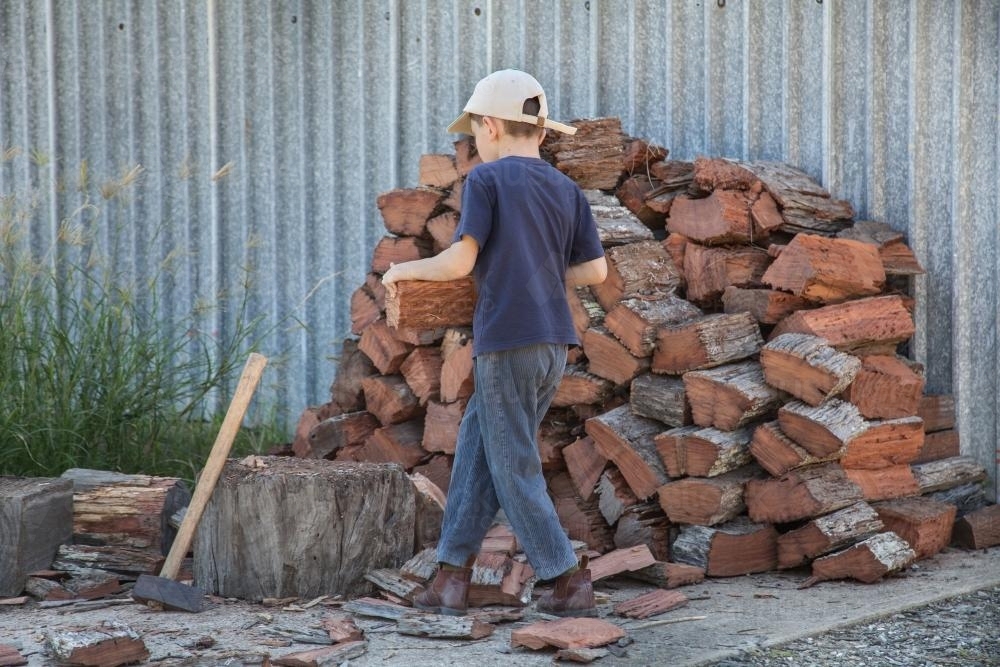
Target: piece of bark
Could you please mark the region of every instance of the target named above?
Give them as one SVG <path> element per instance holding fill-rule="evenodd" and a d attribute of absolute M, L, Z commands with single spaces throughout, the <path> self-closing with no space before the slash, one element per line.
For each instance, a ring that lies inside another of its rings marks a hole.
<path fill-rule="evenodd" d="M 424 427 L 423 420 L 415 419 L 408 421 L 387 425 L 377 429 L 367 441 L 359 454 L 359 460 L 375 463 L 400 463 L 408 472 L 428 458 L 429 454 L 421 445 L 423 439 Z"/>
<path fill-rule="evenodd" d="M 725 313 L 749 312 L 756 321 L 762 324 L 775 324 L 794 312 L 809 307 L 808 301 L 800 297 L 776 290 L 756 288 L 744 288 L 732 286 L 727 286 L 722 293 L 722 302 Z"/>
<path fill-rule="evenodd" d="M 662 430 L 662 426 L 656 421 L 633 415 L 627 404 L 585 421 L 586 433 L 593 438 L 598 449 L 604 457 L 615 463 L 638 499 L 645 500 L 654 494 L 657 488 L 667 481 L 666 472 L 658 454 L 653 437 Z"/>
<path fill-rule="evenodd" d="M 774 476 L 779 477 L 789 471 L 803 466 L 835 460 L 841 455 L 839 451 L 825 457 L 819 457 L 815 456 L 803 448 L 785 434 L 777 421 L 772 421 L 757 426 L 749 446 L 751 455 L 760 463 L 762 467 Z"/>
<path fill-rule="evenodd" d="M 903 464 L 897 464 L 875 469 L 845 468 L 845 473 L 849 479 L 862 489 L 862 495 L 864 499 L 871 502 L 905 497 L 919 494 L 919 488 L 910 466 Z"/>
<path fill-rule="evenodd" d="M 436 347 L 425 346 L 413 349 L 400 366 L 399 370 L 421 405 L 426 406 L 428 401 L 439 398 L 441 372 L 443 364 L 441 350 Z"/>
<path fill-rule="evenodd" d="M 399 236 L 421 236 L 425 230 L 426 222 L 442 199 L 442 193 L 438 190 L 427 188 L 414 188 L 410 189 L 396 189 L 380 194 L 376 200 L 376 204 L 380 211 L 385 228 L 392 234 Z"/>
<path fill-rule="evenodd" d="M 390 568 L 377 568 L 364 573 L 364 579 L 370 582 L 379 589 L 411 603 L 415 596 L 424 591 L 424 586 L 410 579 L 402 577 L 398 570 Z"/>
<path fill-rule="evenodd" d="M 848 477 L 844 469 L 835 463 L 826 463 L 795 469 L 778 478 L 760 480 L 752 479 L 746 483 L 745 498 L 749 517 L 755 521 L 771 523 L 785 523 L 829 513 L 863 500 L 862 489 Z"/>
<path fill-rule="evenodd" d="M 304 650 L 270 658 L 270 663 L 283 667 L 335 667 L 363 655 L 367 649 L 367 642 L 363 640 L 352 640 L 326 647 Z"/>
<path fill-rule="evenodd" d="M 855 300 L 796 312 L 779 323 L 771 333 L 771 340 L 782 334 L 792 332 L 811 334 L 826 339 L 828 344 L 841 351 L 894 350 L 895 346 L 911 337 L 915 330 L 914 321 L 899 295 L 888 295 Z"/>
<path fill-rule="evenodd" d="M 596 487 L 599 509 L 609 525 L 614 525 L 626 509 L 637 504 L 638 500 L 629 487 L 627 482 L 619 470 L 613 466 L 607 468 L 600 477 Z"/>
<path fill-rule="evenodd" d="M 780 535 L 777 542 L 778 568 L 783 569 L 797 567 L 825 554 L 838 550 L 869 537 L 883 530 L 884 526 L 878 514 L 868 503 L 861 501 L 826 515 L 814 519 L 800 527 Z"/>
<path fill-rule="evenodd" d="M 428 461 L 415 467 L 411 472 L 420 474 L 426 477 L 438 487 L 443 493 L 447 494 L 450 483 L 452 457 L 447 455 L 432 455 Z"/>
<path fill-rule="evenodd" d="M 424 258 L 432 256 L 433 251 L 431 242 L 427 239 L 410 236 L 396 237 L 392 236 L 384 236 L 376 245 L 372 254 L 371 271 L 383 275 L 392 265 Z"/>
<path fill-rule="evenodd" d="M 573 662 L 583 664 L 588 664 L 604 657 L 610 654 L 610 650 L 603 648 L 570 648 L 557 650 L 555 654 L 555 660 Z"/>
<path fill-rule="evenodd" d="M 73 482 L 69 479 L 0 477 L 0 551 L 3 555 L 3 565 L 0 569 L 0 597 L 20 596 L 29 573 L 48 568 L 60 544 L 71 542 L 73 532 Z"/>
<path fill-rule="evenodd" d="M 379 320 L 369 325 L 363 332 L 357 346 L 371 361 L 381 374 L 388 375 L 398 373 L 402 364 L 413 349 L 412 345 L 400 341 L 392 332 L 384 320 Z"/>
<path fill-rule="evenodd" d="M 420 185 L 432 188 L 447 189 L 460 177 L 455 162 L 455 156 L 451 154 L 424 154 L 419 158 L 418 175 L 418 181 Z"/>
<path fill-rule="evenodd" d="M 330 390 L 332 402 L 336 403 L 345 412 L 358 411 L 364 409 L 364 393 L 362 383 L 363 379 L 377 374 L 377 370 L 366 355 L 358 347 L 358 341 L 353 339 L 345 339 L 342 344 L 340 354 L 337 360 L 337 367 L 335 379 L 331 385 Z"/>
<path fill-rule="evenodd" d="M 929 493 L 925 497 L 956 506 L 958 518 L 993 504 L 992 500 L 988 499 L 983 484 L 972 482 Z"/>
<path fill-rule="evenodd" d="M 660 588 L 672 588 L 699 583 L 704 580 L 705 572 L 703 568 L 685 564 L 659 561 L 651 565 L 627 574 L 628 577 L 654 585 Z"/>
<path fill-rule="evenodd" d="M 957 430 L 946 430 L 925 434 L 921 449 L 913 463 L 924 463 L 959 456 L 961 453 L 960 438 Z"/>
<path fill-rule="evenodd" d="M 459 215 L 453 211 L 447 211 L 434 217 L 427 221 L 426 226 L 427 232 L 433 240 L 433 250 L 437 254 L 450 247 L 453 242 L 454 234 L 459 221 Z"/>
<path fill-rule="evenodd" d="M 807 334 L 787 333 L 772 339 L 760 350 L 760 360 L 767 383 L 790 394 L 796 398 L 812 406 L 818 406 L 846 389 L 854 380 L 863 363 L 856 357 L 839 351 L 828 345 L 824 339 Z"/>
<path fill-rule="evenodd" d="M 654 443 L 667 475 L 673 479 L 688 474 L 686 459 L 686 453 L 685 440 L 688 436 L 701 430 L 703 427 L 692 425 L 672 428 L 654 436 Z"/>
<path fill-rule="evenodd" d="M 600 556 L 590 561 L 589 566 L 592 581 L 598 581 L 605 578 L 627 572 L 631 572 L 651 565 L 657 561 L 646 544 L 642 544 L 622 549 L 616 549 Z"/>
<path fill-rule="evenodd" d="M 587 370 L 594 375 L 604 378 L 618 385 L 626 384 L 635 377 L 647 371 L 650 365 L 650 357 L 638 357 L 634 355 L 623 345 L 604 326 L 590 327 L 582 335 L 582 345 L 588 361 Z"/>
<path fill-rule="evenodd" d="M 429 452 L 437 452 L 454 455 L 456 447 L 459 428 L 465 409 L 466 401 L 458 401 L 451 403 L 441 403 L 434 401 L 430 401 L 427 406 L 427 410 L 424 420 L 424 428 L 422 440 L 422 448 Z"/>
<path fill-rule="evenodd" d="M 397 375 L 367 377 L 362 382 L 368 411 L 376 417 L 382 425 L 400 423 L 420 416 L 423 412 L 418 399 L 401 376 Z"/>
<path fill-rule="evenodd" d="M 471 396 L 474 388 L 473 371 L 473 355 L 471 330 L 465 329 L 447 329 L 441 344 L 442 363 L 440 385 L 440 394 L 442 402 L 451 402 Z"/>
<path fill-rule="evenodd" d="M 413 608 L 373 597 L 359 597 L 347 601 L 341 608 L 346 612 L 358 615 L 396 621 L 406 615 L 413 613 Z"/>
<path fill-rule="evenodd" d="M 712 427 L 706 427 L 699 430 L 686 434 L 682 441 L 686 473 L 693 476 L 706 477 L 713 477 L 730 472 L 750 463 L 749 443 L 752 436 L 753 429 L 749 427 L 739 428 L 732 431 L 725 431 Z"/>
<path fill-rule="evenodd" d="M 758 323 L 747 313 L 726 314 L 714 313 L 683 323 L 663 326 L 658 330 L 656 347 L 652 359 L 651 370 L 656 373 L 680 375 L 688 371 L 710 368 L 745 359 L 758 353 L 764 344 Z"/>
<path fill-rule="evenodd" d="M 914 462 L 920 454 L 923 448 L 925 437 L 922 420 L 918 417 L 904 417 L 897 419 L 871 421 L 866 431 L 849 442 L 840 458 L 841 465 L 846 468 L 862 468 L 873 469 Z"/>
<path fill-rule="evenodd" d="M 762 277 L 762 282 L 773 288 L 789 292 L 813 302 L 826 303 L 837 303 L 850 299 L 879 294 L 885 286 L 886 276 L 877 249 L 864 243 L 847 239 L 835 239 L 809 234 L 797 234 L 772 263 Z"/>
<path fill-rule="evenodd" d="M 657 240 L 649 240 L 610 248 L 605 253 L 608 266 L 608 274 L 605 281 L 591 286 L 591 290 L 598 302 L 605 311 L 611 310 L 620 300 L 638 298 L 650 300 L 675 292 L 679 284 L 680 270 L 675 266 L 671 257 Z"/>
<path fill-rule="evenodd" d="M 987 477 L 985 468 L 973 458 L 968 456 L 957 456 L 951 458 L 911 465 L 913 473 L 919 487 L 920 494 L 925 494 L 973 482 L 980 482 Z"/>
<path fill-rule="evenodd" d="M 610 381 L 588 372 L 578 365 L 567 365 L 560 383 L 553 398 L 551 405 L 556 408 L 573 406 L 579 404 L 599 404 L 605 401 L 613 391 L 614 386 Z"/>
<path fill-rule="evenodd" d="M 10 645 L 0 644 L 0 666 L 7 667 L 15 667 L 28 664 L 28 659 L 23 656 L 15 647 Z"/>
<path fill-rule="evenodd" d="M 850 578 L 866 583 L 875 583 L 887 575 L 910 565 L 916 559 L 916 554 L 902 538 L 891 532 L 882 532 L 843 550 L 817 559 L 813 561 L 811 582 Z"/>
<path fill-rule="evenodd" d="M 713 426 L 722 430 L 735 430 L 758 418 L 771 414 L 781 406 L 783 398 L 779 391 L 766 383 L 760 363 L 756 361 L 745 361 L 710 369 L 687 372 L 683 377 L 687 399 L 691 407 L 692 421 L 699 426 Z"/>
<path fill-rule="evenodd" d="M 362 410 L 338 415 L 321 421 L 311 428 L 307 436 L 302 442 L 296 441 L 293 447 L 296 456 L 304 458 L 332 458 L 340 448 L 362 445 L 380 424 L 370 412 Z"/>
<path fill-rule="evenodd" d="M 671 522 L 681 524 L 693 524 L 711 526 L 732 520 L 746 509 L 744 498 L 744 490 L 748 480 L 762 477 L 760 467 L 749 465 L 713 478 L 690 477 L 670 482 L 659 488 L 658 495 L 660 505 Z"/>
<path fill-rule="evenodd" d="M 103 621 L 97 628 L 84 630 L 56 630 L 48 632 L 46 636 L 46 645 L 53 657 L 61 663 L 76 665 L 99 665 L 109 667 L 144 661 L 149 658 L 149 652 L 139 634 L 126 624 L 115 621 Z"/>
<path fill-rule="evenodd" d="M 931 433 L 953 429 L 956 423 L 955 410 L 955 403 L 953 395 L 926 395 L 922 397 L 916 414 L 923 420 L 925 433 Z"/>
<path fill-rule="evenodd" d="M 687 596 L 680 592 L 660 589 L 652 591 L 635 598 L 617 604 L 614 608 L 614 614 L 635 619 L 645 619 L 684 606 L 689 602 Z"/>
<path fill-rule="evenodd" d="M 570 476 L 563 471 L 547 474 L 547 486 L 560 522 L 570 539 L 582 541 L 591 549 L 600 553 L 608 552 L 614 548 L 613 533 L 600 511 L 597 497 L 592 496 L 585 500 L 578 494 Z"/>
<path fill-rule="evenodd" d="M 772 525 L 764 523 L 755 523 L 745 516 L 741 516 L 717 527 L 685 526 L 672 546 L 672 555 L 675 561 L 703 568 L 708 576 L 736 576 L 775 569 L 777 561 L 777 543 L 778 533 Z"/>
<path fill-rule="evenodd" d="M 678 324 L 702 316 L 702 311 L 692 304 L 671 294 L 654 301 L 646 301 L 638 299 L 629 299 L 622 301 L 605 315 L 604 326 L 636 357 L 648 357 L 653 353 L 659 328 L 671 324 Z"/>
<path fill-rule="evenodd" d="M 919 409 L 925 383 L 924 378 L 913 370 L 907 362 L 898 356 L 878 355 L 869 355 L 861 358 L 861 366 L 854 380 L 844 393 L 844 398 L 857 406 L 862 415 L 869 419 L 890 419 L 915 415 Z"/>
<path fill-rule="evenodd" d="M 683 265 L 686 288 L 686 295 L 689 300 L 701 306 L 714 307 L 721 303 L 721 298 L 726 288 L 731 286 L 744 287 L 762 287 L 761 279 L 771 260 L 764 250 L 750 246 L 732 247 L 708 247 L 690 241 L 685 247 Z"/>
<path fill-rule="evenodd" d="M 511 648 L 522 647 L 537 650 L 550 646 L 566 649 L 594 648 L 615 642 L 625 636 L 625 631 L 616 625 L 596 618 L 565 618 L 560 620 L 537 622 L 511 632 Z"/>
<path fill-rule="evenodd" d="M 439 638 L 466 639 L 480 639 L 492 635 L 495 629 L 494 625 L 480 621 L 469 616 L 459 617 L 425 613 L 411 613 L 398 620 L 396 626 L 396 630 L 404 635 Z"/>
<path fill-rule="evenodd" d="M 474 279 L 469 276 L 450 281 L 402 281 L 396 284 L 396 293 L 386 298 L 386 316 L 389 327 L 420 329 L 434 329 L 446 327 L 471 326 L 476 296 Z"/>
<path fill-rule="evenodd" d="M 904 539 L 915 552 L 918 560 L 932 556 L 944 549 L 950 542 L 956 515 L 956 506 L 922 497 L 914 497 L 887 501 L 875 504 L 874 508 L 886 529 L 895 533 Z"/>
<path fill-rule="evenodd" d="M 813 455 L 819 457 L 826 457 L 841 451 L 850 441 L 864 433 L 869 427 L 869 423 L 865 421 L 854 405 L 838 399 L 831 399 L 821 405 L 814 407 L 800 401 L 791 401 L 778 409 L 778 421 L 785 434 Z"/>
<path fill-rule="evenodd" d="M 68 600 L 76 598 L 76 594 L 68 589 L 58 582 L 48 579 L 32 576 L 28 576 L 23 586 L 23 591 L 38 600 Z"/>
<path fill-rule="evenodd" d="M 952 538 L 953 544 L 969 549 L 986 549 L 1000 544 L 1000 505 L 990 505 L 964 515 L 954 523 Z"/>
<path fill-rule="evenodd" d="M 684 383 L 681 378 L 661 376 L 647 373 L 632 380 L 630 387 L 630 405 L 633 413 L 645 417 L 658 420 L 671 427 L 677 427 L 691 424 L 691 415 L 690 406 L 687 401 Z"/>
<path fill-rule="evenodd" d="M 645 544 L 657 560 L 667 560 L 670 556 L 669 546 L 675 529 L 670 523 L 657 502 L 646 502 L 627 508 L 618 519 L 615 529 L 614 542 L 616 548 L 623 549 Z"/>
<path fill-rule="evenodd" d="M 837 233 L 837 238 L 847 238 L 873 245 L 878 248 L 879 255 L 888 275 L 918 275 L 926 273 L 910 248 L 906 245 L 903 234 L 894 230 L 886 223 L 865 220 L 856 221 L 852 226 Z"/>
<path fill-rule="evenodd" d="M 577 492 L 584 500 L 589 499 L 595 488 L 598 481 L 607 465 L 607 460 L 599 451 L 593 439 L 589 436 L 585 436 L 566 446 L 562 451 L 567 471 L 572 479 Z"/>
<path fill-rule="evenodd" d="M 750 200 L 745 192 L 718 190 L 707 197 L 695 199 L 685 196 L 677 197 L 672 203 L 666 228 L 671 232 L 681 234 L 695 242 L 707 245 L 740 245 L 750 243 L 753 239 L 753 228 L 750 216 Z"/>

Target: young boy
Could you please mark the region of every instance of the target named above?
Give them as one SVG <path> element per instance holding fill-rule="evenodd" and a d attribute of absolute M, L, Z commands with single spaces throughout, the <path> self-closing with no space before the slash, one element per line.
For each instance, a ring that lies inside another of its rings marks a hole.
<path fill-rule="evenodd" d="M 578 343 L 566 298 L 566 287 L 602 283 L 608 270 L 589 205 L 578 185 L 540 158 L 539 149 L 547 128 L 573 135 L 577 129 L 549 119 L 543 87 L 529 73 L 503 69 L 479 81 L 461 116 L 447 130 L 473 135 L 482 162 L 469 173 L 463 187 L 461 217 L 451 247 L 434 257 L 394 265 L 383 275 L 383 283 L 392 295 L 399 280 L 451 280 L 474 272 L 478 295 L 473 324 L 475 394 L 470 398 L 460 427 L 443 526 L 436 554 L 441 566 L 431 586 L 414 600 L 415 607 L 456 616 L 466 613 L 471 565 L 499 507 L 503 509 L 538 578 L 555 580 L 553 591 L 539 599 L 538 610 L 562 616 L 597 615 L 589 570 L 577 561 L 546 490 L 535 435 L 561 381 L 566 361 L 566 345 Z"/>

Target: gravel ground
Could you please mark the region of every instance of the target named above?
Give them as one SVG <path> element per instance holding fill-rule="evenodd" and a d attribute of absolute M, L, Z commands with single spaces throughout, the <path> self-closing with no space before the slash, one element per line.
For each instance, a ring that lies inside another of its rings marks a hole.
<path fill-rule="evenodd" d="M 748 651 L 738 657 L 712 663 L 716 667 L 802 667 L 881 666 L 896 665 L 911 667 L 957 665 L 1000 665 L 1000 586 L 902 611 L 879 620 L 838 629 L 777 647 Z"/>

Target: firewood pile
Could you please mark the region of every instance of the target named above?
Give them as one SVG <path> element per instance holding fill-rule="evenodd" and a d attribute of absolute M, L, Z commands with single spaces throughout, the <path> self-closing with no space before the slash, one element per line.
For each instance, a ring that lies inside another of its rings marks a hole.
<path fill-rule="evenodd" d="M 836 199 L 802 172 L 785 164 L 703 157 L 691 162 L 668 160 L 666 149 L 626 136 L 617 118 L 577 121 L 578 135 L 547 138 L 541 155 L 586 190 L 609 262 L 606 283 L 568 293 L 581 345 L 570 349 L 564 380 L 538 434 L 538 446 L 553 501 L 567 533 L 597 555 L 645 546 L 655 561 L 632 574 L 658 582 L 671 565 L 695 566 L 709 576 L 728 576 L 811 565 L 811 582 L 844 577 L 870 582 L 940 550 L 951 541 L 955 519 L 963 517 L 964 544 L 983 544 L 989 521 L 976 521 L 976 512 L 991 511 L 982 491 L 985 468 L 960 454 L 951 396 L 925 394 L 922 368 L 901 354 L 915 331 L 907 279 L 924 272 L 902 236 L 881 222 L 856 220 L 850 203 Z M 351 296 L 352 339 L 345 340 L 329 402 L 303 412 L 292 449 L 298 457 L 396 463 L 447 491 L 459 423 L 473 387 L 471 318 L 476 296 L 473 281 L 399 283 L 395 298 L 387 300 L 379 277 L 392 263 L 430 256 L 448 247 L 459 218 L 463 178 L 479 161 L 470 139 L 455 142 L 455 154 L 422 156 L 419 187 L 386 191 L 377 201 L 388 234 L 376 245 L 368 278 Z M 504 576 L 522 581 L 526 573 L 507 562 Z"/>

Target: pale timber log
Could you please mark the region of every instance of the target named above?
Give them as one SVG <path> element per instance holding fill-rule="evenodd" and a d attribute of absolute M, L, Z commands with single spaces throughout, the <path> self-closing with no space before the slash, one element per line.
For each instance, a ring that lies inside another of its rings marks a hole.
<path fill-rule="evenodd" d="M 747 516 L 741 516 L 716 527 L 696 526 L 685 526 L 672 546 L 672 556 L 675 561 L 703 568 L 708 576 L 728 577 L 767 571 L 775 568 L 777 561 L 777 531 L 772 525 L 752 522 Z"/>
<path fill-rule="evenodd" d="M 866 583 L 875 583 L 887 575 L 910 565 L 916 559 L 916 554 L 902 538 L 892 532 L 882 532 L 843 550 L 817 559 L 813 561 L 811 582 L 850 578 Z"/>
<path fill-rule="evenodd" d="M 716 313 L 683 323 L 664 326 L 659 330 L 651 367 L 653 372 L 678 375 L 693 370 L 710 368 L 745 359 L 758 353 L 764 343 L 759 326 L 749 313 L 728 314 Z"/>
<path fill-rule="evenodd" d="M 760 360 L 766 381 L 773 386 L 812 406 L 817 406 L 845 390 L 854 380 L 862 364 L 858 358 L 839 351 L 828 345 L 824 339 L 807 334 L 787 333 L 772 339 L 760 350 Z"/>
<path fill-rule="evenodd" d="M 667 481 L 666 472 L 656 450 L 654 436 L 663 429 L 659 422 L 632 414 L 627 404 L 585 421 L 585 430 L 594 440 L 601 454 L 617 466 L 639 500 L 645 500 L 654 494 L 657 488 Z"/>
<path fill-rule="evenodd" d="M 848 478 L 843 468 L 833 462 L 795 469 L 778 478 L 761 480 L 751 479 L 746 483 L 745 500 L 750 518 L 756 521 L 772 523 L 784 523 L 819 516 L 848 506 L 864 499 L 861 488 Z"/>
<path fill-rule="evenodd" d="M 711 369 L 687 372 L 683 377 L 687 399 L 691 406 L 692 422 L 702 426 L 713 426 L 722 430 L 734 430 L 758 418 L 765 417 L 779 408 L 784 400 L 779 391 L 766 383 L 760 363 L 756 361 L 743 361 Z"/>
<path fill-rule="evenodd" d="M 869 427 L 854 405 L 838 399 L 831 399 L 821 405 L 814 407 L 800 401 L 793 401 L 786 404 L 778 410 L 778 421 L 785 434 L 813 455 L 819 457 L 826 457 L 841 451 L 850 441 L 864 433 Z"/>
<path fill-rule="evenodd" d="M 822 555 L 833 552 L 867 538 L 883 530 L 884 526 L 878 514 L 868 503 L 862 501 L 812 520 L 800 527 L 780 535 L 777 542 L 778 568 L 783 569 L 800 566 Z"/>

